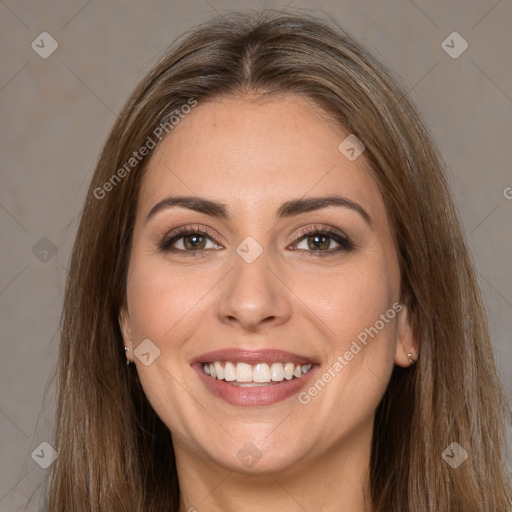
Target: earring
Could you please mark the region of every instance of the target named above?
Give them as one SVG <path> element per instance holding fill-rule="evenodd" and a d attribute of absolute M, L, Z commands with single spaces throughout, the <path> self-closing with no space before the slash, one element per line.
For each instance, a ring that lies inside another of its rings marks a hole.
<path fill-rule="evenodd" d="M 129 366 L 134 363 L 129 359 L 127 357 L 127 362 L 126 360 L 127 366 Z M 128 349 L 130 348 L 126 346 L 124 347 L 125 351 L 126 356 L 127 355 L 130 349 Z"/>
<path fill-rule="evenodd" d="M 411 366 L 416 363 L 416 361 L 413 357 L 413 354 L 411 353 L 406 354 L 408 355 L 409 362 Z"/>

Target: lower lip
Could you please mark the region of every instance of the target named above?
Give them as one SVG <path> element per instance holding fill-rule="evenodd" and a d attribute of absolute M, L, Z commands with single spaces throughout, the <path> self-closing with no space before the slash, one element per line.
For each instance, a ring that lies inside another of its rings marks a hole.
<path fill-rule="evenodd" d="M 202 364 L 194 364 L 193 367 L 198 373 L 200 378 L 209 390 L 216 396 L 233 405 L 240 406 L 257 406 L 270 405 L 287 399 L 297 394 L 307 383 L 313 374 L 318 370 L 319 366 L 315 365 L 302 377 L 289 380 L 284 380 L 280 383 L 251 387 L 243 387 L 230 384 L 225 381 L 210 377 L 204 373 Z"/>

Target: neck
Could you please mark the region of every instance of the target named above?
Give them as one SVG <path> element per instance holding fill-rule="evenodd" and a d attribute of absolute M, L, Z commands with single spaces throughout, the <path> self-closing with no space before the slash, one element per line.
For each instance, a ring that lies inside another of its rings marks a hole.
<path fill-rule="evenodd" d="M 368 480 L 371 449 L 371 429 L 370 432 L 361 432 L 331 448 L 328 453 L 324 453 L 314 458 L 306 457 L 281 471 L 263 470 L 244 473 L 229 470 L 189 452 L 184 446 L 175 446 L 181 493 L 180 512 L 202 512 L 207 510 L 213 512 L 231 512 L 243 510 L 247 512 L 258 512 L 279 510 L 283 512 L 303 512 L 307 510 L 326 512 L 372 512 L 368 493 Z"/>

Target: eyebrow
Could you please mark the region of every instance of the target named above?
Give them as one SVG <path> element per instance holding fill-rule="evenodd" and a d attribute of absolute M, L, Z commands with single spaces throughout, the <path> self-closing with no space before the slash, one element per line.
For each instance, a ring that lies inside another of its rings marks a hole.
<path fill-rule="evenodd" d="M 295 199 L 284 202 L 279 208 L 277 212 L 277 218 L 285 218 L 333 206 L 347 208 L 358 213 L 371 227 L 373 226 L 371 217 L 361 205 L 347 198 L 337 195 L 331 195 L 323 197 L 314 197 Z M 165 198 L 153 206 L 146 217 L 146 222 L 158 212 L 165 209 L 173 207 L 180 207 L 203 213 L 210 216 L 228 221 L 231 219 L 225 204 L 200 197 L 194 196 L 175 196 Z"/>

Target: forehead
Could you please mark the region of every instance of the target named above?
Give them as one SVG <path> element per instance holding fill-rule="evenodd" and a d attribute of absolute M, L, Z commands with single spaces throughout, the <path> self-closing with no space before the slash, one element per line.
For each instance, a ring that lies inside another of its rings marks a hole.
<path fill-rule="evenodd" d="M 372 177 L 363 155 L 351 162 L 339 151 L 339 145 L 349 134 L 315 103 L 297 95 L 287 95 L 261 101 L 253 98 L 221 99 L 199 103 L 157 147 L 148 164 L 141 189 L 140 206 L 146 209 L 167 195 L 185 194 L 207 196 L 241 209 L 259 208 L 272 202 L 282 202 L 283 198 L 298 198 L 303 196 L 328 194 L 336 192 L 367 204 L 370 211 L 382 203 L 378 188 Z"/>

